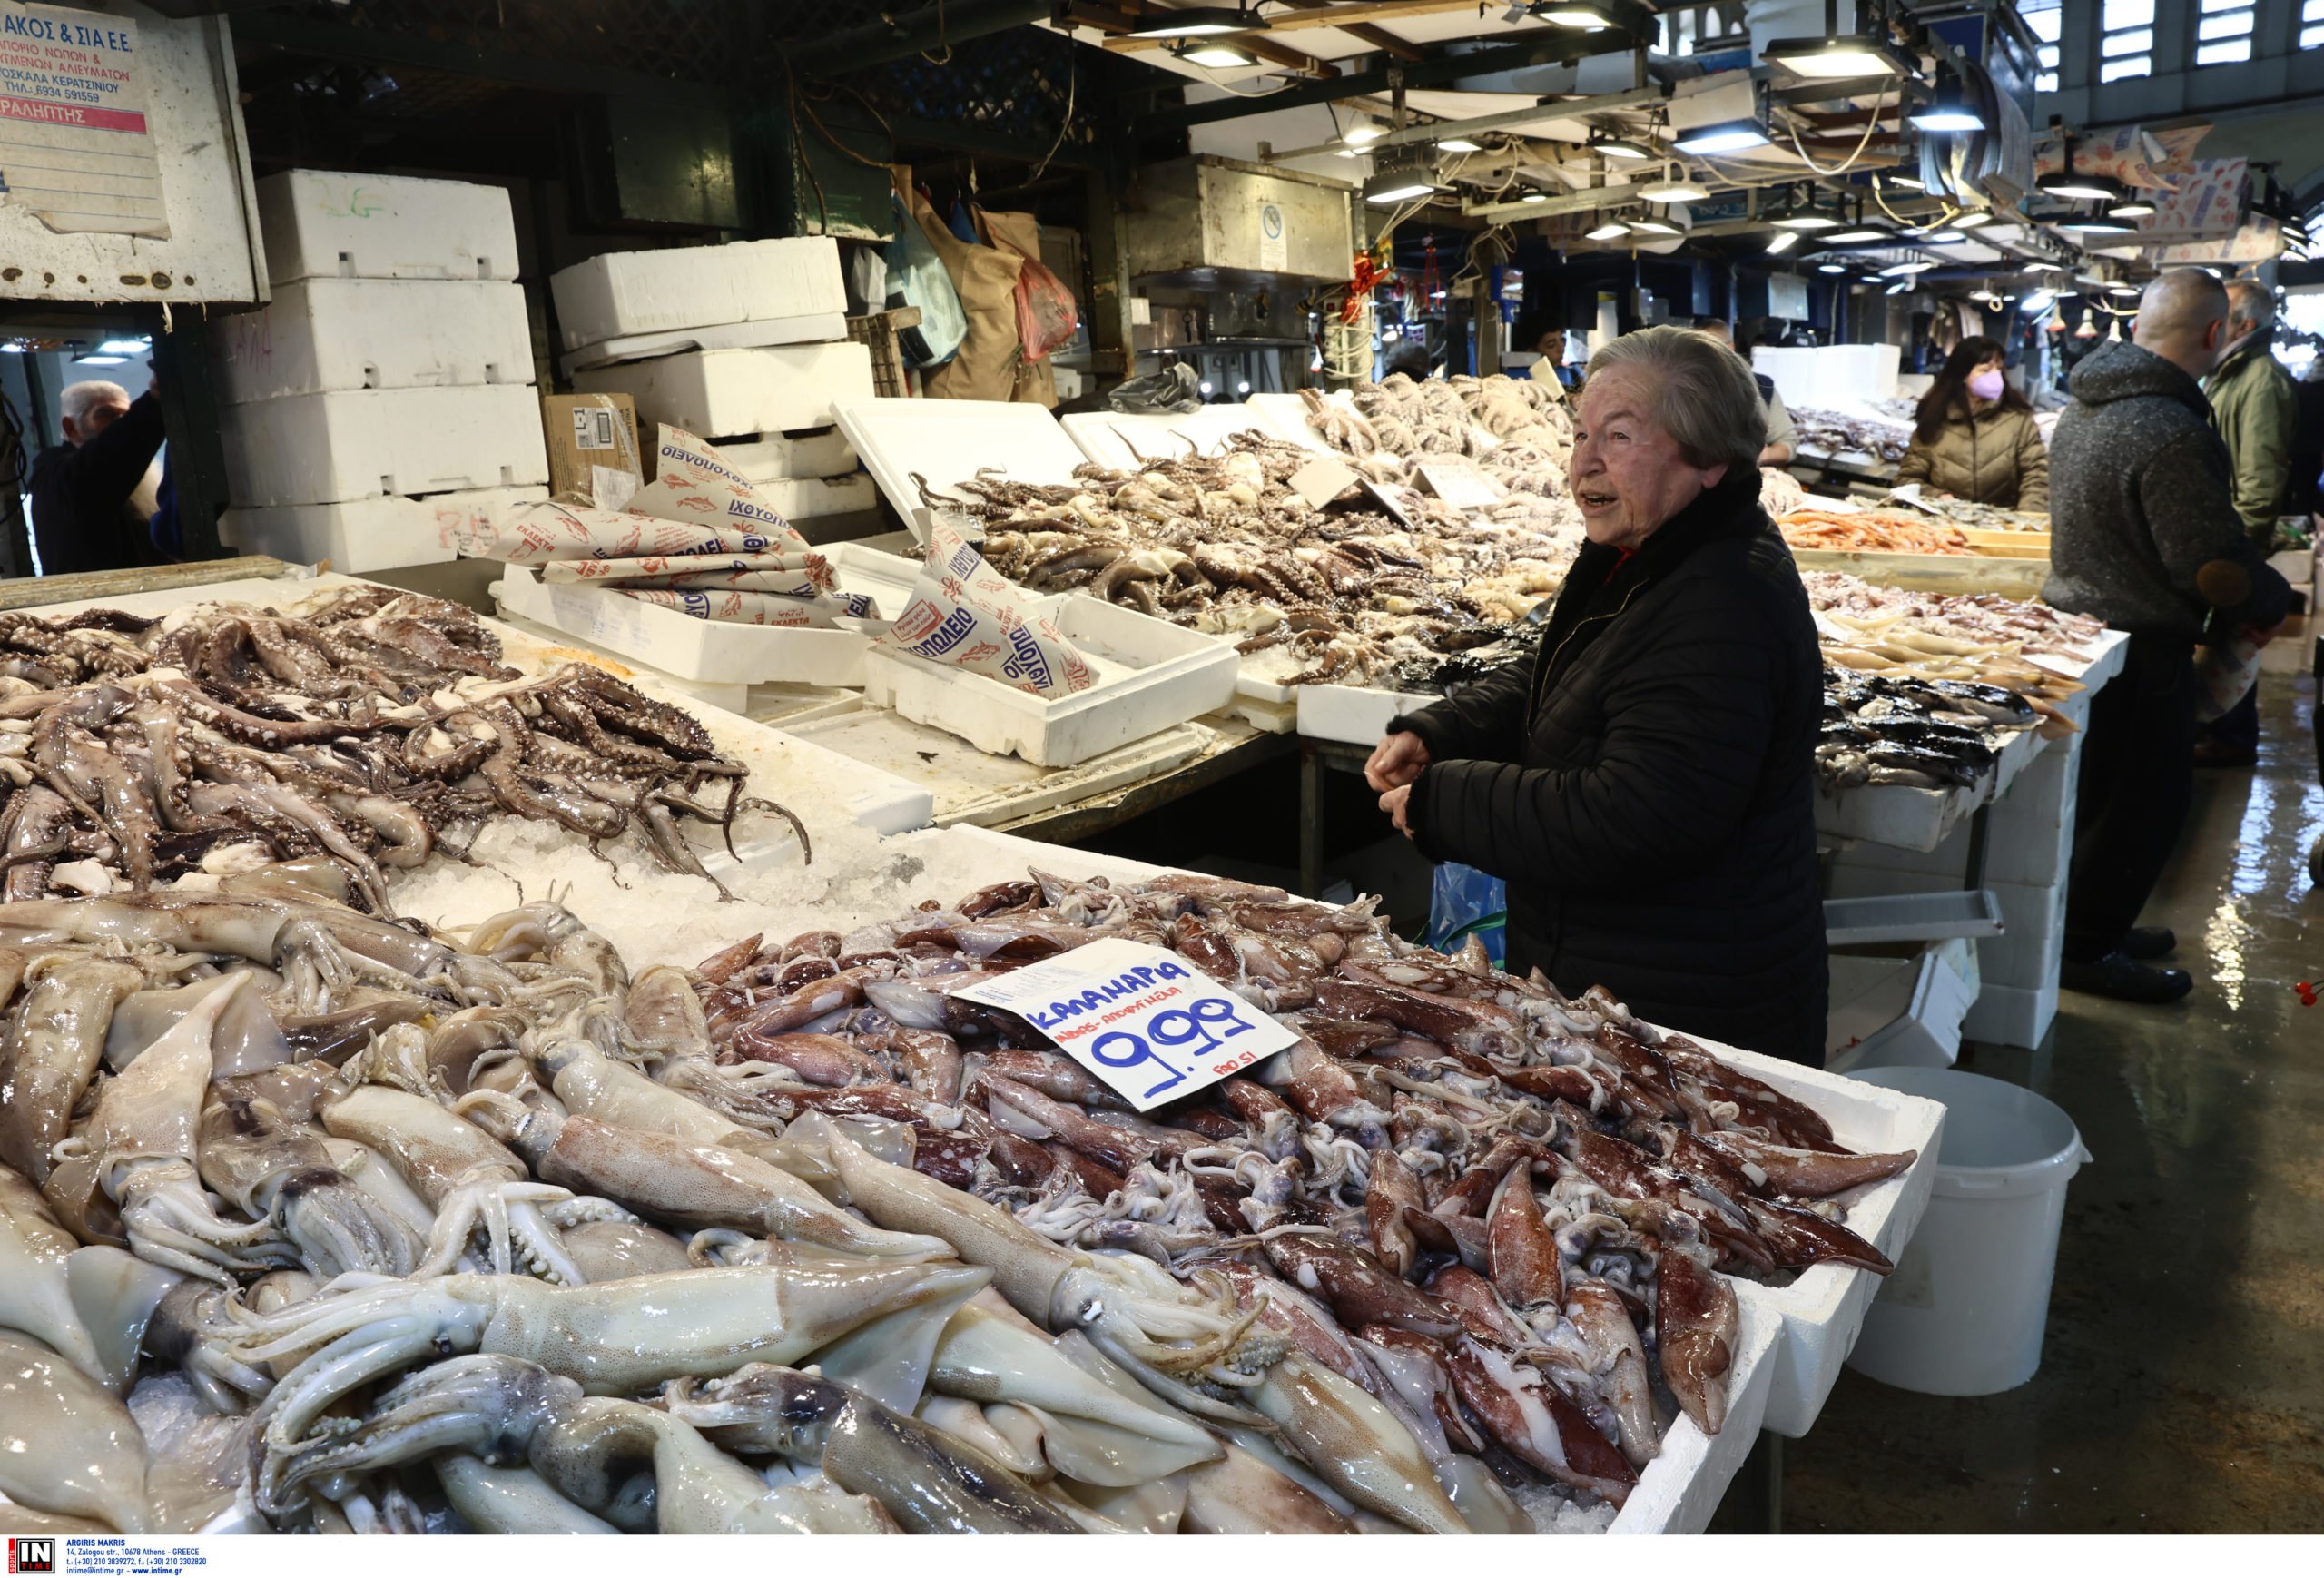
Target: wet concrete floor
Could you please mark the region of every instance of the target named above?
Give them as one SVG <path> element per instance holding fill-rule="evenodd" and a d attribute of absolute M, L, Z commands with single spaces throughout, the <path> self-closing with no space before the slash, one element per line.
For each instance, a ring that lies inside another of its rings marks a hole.
<path fill-rule="evenodd" d="M 1972 1047 L 1960 1066 L 2039 1090 L 2071 1113 L 2096 1159 L 2075 1178 L 2068 1198 L 2042 1370 L 2025 1386 L 1987 1398 L 1923 1397 L 1845 1373 L 1811 1435 L 1784 1446 L 1782 1525 L 1788 1532 L 2314 1532 L 2324 1528 L 2324 1000 L 2304 1008 L 2295 983 L 2324 984 L 2324 894 L 2309 883 L 2306 856 L 2324 827 L 2314 733 L 2315 685 L 2304 674 L 2312 643 L 2288 636 L 2270 649 L 2262 685 L 2263 753 L 2257 769 L 2201 772 L 2187 839 L 2143 918 L 2173 928 L 2197 987 L 2188 1001 L 2159 1010 L 2067 994 L 2046 1045 L 2036 1052 Z"/>

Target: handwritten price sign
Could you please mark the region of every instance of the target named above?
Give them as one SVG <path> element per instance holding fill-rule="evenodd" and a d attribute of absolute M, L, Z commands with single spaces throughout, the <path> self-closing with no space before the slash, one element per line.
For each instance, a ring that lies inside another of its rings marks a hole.
<path fill-rule="evenodd" d="M 1104 940 L 957 991 L 951 995 L 1019 1015 L 1141 1112 L 1180 1100 L 1295 1043 L 1296 1034 L 1246 1003 L 1166 949 L 1119 940 Z"/>

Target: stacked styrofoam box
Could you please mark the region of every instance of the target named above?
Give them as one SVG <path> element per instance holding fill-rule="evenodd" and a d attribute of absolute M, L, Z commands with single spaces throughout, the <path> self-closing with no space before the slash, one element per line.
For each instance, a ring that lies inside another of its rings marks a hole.
<path fill-rule="evenodd" d="M 630 394 L 642 424 L 669 423 L 706 438 L 743 440 L 723 446 L 788 518 L 801 518 L 873 508 L 877 494 L 844 440 L 820 432 L 833 424 L 832 402 L 873 394 L 870 350 L 845 340 L 845 288 L 837 244 L 828 237 L 807 237 L 604 254 L 557 272 L 551 281 L 568 369 L 578 391 Z"/>
<path fill-rule="evenodd" d="M 294 170 L 259 183 L 260 212 L 273 300 L 265 310 L 231 321 L 220 377 L 231 508 L 220 521 L 221 539 L 245 549 L 360 572 L 452 558 L 448 535 L 547 497 L 547 465 L 533 380 L 532 336 L 517 269 L 515 231 L 507 192 L 494 185 Z"/>
<path fill-rule="evenodd" d="M 2050 743 L 2014 780 L 1989 811 L 1983 883 L 1998 899 L 2005 932 L 1977 943 L 1978 966 L 1984 985 L 1962 1025 L 1966 1039 L 2022 1047 L 2037 1047 L 2057 1012 L 2067 874 L 2073 841 L 2082 735 Z M 1963 876 L 1968 857 L 1969 829 L 1965 824 L 1931 852 L 1917 852 L 1862 842 L 1841 852 L 1832 865 L 1830 897 L 1846 898 L 1926 892 Z"/>

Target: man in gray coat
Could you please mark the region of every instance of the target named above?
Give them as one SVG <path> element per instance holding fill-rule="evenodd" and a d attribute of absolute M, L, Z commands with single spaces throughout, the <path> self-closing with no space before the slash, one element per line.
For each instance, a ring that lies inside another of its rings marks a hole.
<path fill-rule="evenodd" d="M 2168 930 L 2134 924 L 2181 834 L 2191 800 L 2198 684 L 2191 651 L 2203 637 L 2268 640 L 2288 613 L 2290 589 L 2253 545 L 2235 508 L 2230 467 L 2198 380 L 2214 368 L 2225 345 L 2228 292 L 2211 273 L 2187 268 L 2162 274 L 2143 293 L 2132 342 L 2109 344 L 2078 364 L 2068 383 L 2075 400 L 2061 419 L 2052 445 L 2053 571 L 2043 594 L 2053 606 L 2101 618 L 2129 636 L 2124 670 L 2093 698 L 2080 774 L 2076 829 L 2066 902 L 2063 985 L 2135 1001 L 2174 1001 L 2192 988 L 2188 973 L 2142 963 L 2176 950 Z"/>

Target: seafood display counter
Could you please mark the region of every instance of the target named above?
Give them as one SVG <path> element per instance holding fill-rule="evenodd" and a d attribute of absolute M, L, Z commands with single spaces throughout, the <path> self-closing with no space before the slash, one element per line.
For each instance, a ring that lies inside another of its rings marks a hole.
<path fill-rule="evenodd" d="M 1596 991 L 1576 999 L 1398 941 L 1373 911 L 952 828 L 881 836 L 821 753 L 427 598 L 333 577 L 18 617 L 0 937 L 12 1031 L 0 1115 L 0 1521 L 35 1532 L 1650 1532 L 1701 1528 L 1759 1428 L 1805 1429 L 1871 1277 L 1888 1269 L 1926 1192 L 1941 1109 L 1657 1031 Z M 1209 1039 L 1281 1023 L 1290 1043 L 1181 1100 L 1133 1103 L 1019 1017 L 954 993 L 1099 942 L 1148 947 L 1223 986 Z M 615 1466 L 643 1463 L 686 1490 L 643 1499 Z"/>

